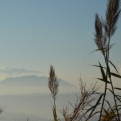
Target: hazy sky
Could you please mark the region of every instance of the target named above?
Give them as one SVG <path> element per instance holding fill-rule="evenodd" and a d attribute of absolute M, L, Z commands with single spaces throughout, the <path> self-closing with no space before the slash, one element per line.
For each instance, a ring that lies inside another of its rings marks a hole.
<path fill-rule="evenodd" d="M 51 64 L 55 67 L 56 71 L 58 77 L 63 79 L 69 82 L 74 84 L 78 84 L 78 80 L 81 72 L 82 80 L 89 81 L 99 76 L 100 74 L 97 68 L 86 65 L 87 64 L 98 64 L 99 60 L 103 65 L 103 58 L 100 52 L 96 52 L 90 55 L 84 60 L 82 59 L 90 52 L 96 49 L 96 46 L 93 40 L 94 36 L 94 16 L 97 12 L 104 17 L 106 8 L 106 0 L 53 0 L 1 0 L 0 3 L 0 80 L 6 77 L 11 76 L 18 76 L 30 74 L 40 75 L 48 76 L 49 71 L 49 67 Z M 112 43 L 116 43 L 116 45 L 112 48 L 110 58 L 120 70 L 121 66 L 121 56 L 119 53 L 121 50 L 121 17 L 118 23 L 118 28 L 115 35 L 112 39 Z"/>

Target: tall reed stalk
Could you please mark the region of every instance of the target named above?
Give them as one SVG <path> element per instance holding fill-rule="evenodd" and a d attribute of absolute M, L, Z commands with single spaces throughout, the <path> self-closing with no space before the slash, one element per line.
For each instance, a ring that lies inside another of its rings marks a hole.
<path fill-rule="evenodd" d="M 48 80 L 48 86 L 50 90 L 51 94 L 51 95 L 53 98 L 54 103 L 53 106 L 52 110 L 53 112 L 54 121 L 58 121 L 56 107 L 56 102 L 55 104 L 57 94 L 58 92 L 59 81 L 57 80 L 57 76 L 55 74 L 55 70 L 51 64 L 50 68 L 49 79 L 48 78 L 49 82 Z"/>
<path fill-rule="evenodd" d="M 101 51 L 102 54 L 104 58 L 105 66 L 102 66 L 100 62 L 99 61 L 99 65 L 94 65 L 94 66 L 99 68 L 102 76 L 102 78 L 96 78 L 99 80 L 103 82 L 104 82 L 104 89 L 103 93 L 98 93 L 98 88 L 99 90 L 100 86 L 96 86 L 96 83 L 87 90 L 86 88 L 86 84 L 82 83 L 82 81 L 80 81 L 80 93 L 81 91 L 79 98 L 77 95 L 77 100 L 74 106 L 70 102 L 70 104 L 73 108 L 72 112 L 70 114 L 69 112 L 69 108 L 63 108 L 61 111 L 65 121 L 81 121 L 83 118 L 85 121 L 89 121 L 91 117 L 92 117 L 97 114 L 99 115 L 99 120 L 97 121 L 111 121 L 115 118 L 115 121 L 121 121 L 120 115 L 121 105 L 121 95 L 117 95 L 115 91 L 116 90 L 120 90 L 121 92 L 121 88 L 117 87 L 114 87 L 112 76 L 117 78 L 121 78 L 121 76 L 118 71 L 114 64 L 110 61 L 110 50 L 113 46 L 113 44 L 111 44 L 111 39 L 114 34 L 115 34 L 117 27 L 117 23 L 121 12 L 120 5 L 120 0 L 107 0 L 107 7 L 105 16 L 105 20 L 97 14 L 95 16 L 95 26 L 94 41 L 98 48 L 98 49 L 94 51 Z M 49 82 L 48 85 L 49 88 L 54 101 L 53 111 L 54 121 L 58 121 L 57 117 L 55 100 L 58 92 L 58 89 L 59 83 L 56 76 L 55 75 L 55 71 L 53 67 L 54 66 L 50 66 Z M 110 101 L 106 99 L 107 93 L 109 90 L 113 97 L 114 101 L 114 105 L 112 106 L 111 107 Z M 110 65 L 114 67 L 116 73 L 111 72 L 110 67 Z M 91 102 L 95 101 L 96 99 L 96 103 L 93 105 L 91 105 Z M 107 104 L 108 108 L 104 106 Z M 94 96 L 98 94 L 98 96 Z M 110 88 L 107 87 L 110 86 Z"/>

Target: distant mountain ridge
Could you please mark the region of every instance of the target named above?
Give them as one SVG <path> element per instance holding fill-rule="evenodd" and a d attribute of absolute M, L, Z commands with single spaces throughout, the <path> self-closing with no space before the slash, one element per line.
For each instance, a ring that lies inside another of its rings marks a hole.
<path fill-rule="evenodd" d="M 0 82 L 0 86 L 4 86 L 2 85 L 7 86 L 47 86 L 48 84 L 48 77 L 43 76 L 39 77 L 34 75 L 29 75 L 29 76 L 15 77 L 9 77 L 1 81 Z M 59 79 L 59 84 L 63 86 L 76 86 L 74 85 L 73 85 L 59 78 L 58 81 Z"/>

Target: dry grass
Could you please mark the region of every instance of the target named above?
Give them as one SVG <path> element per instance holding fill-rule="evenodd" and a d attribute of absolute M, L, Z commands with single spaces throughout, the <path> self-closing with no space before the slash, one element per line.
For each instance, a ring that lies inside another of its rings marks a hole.
<path fill-rule="evenodd" d="M 94 39 L 96 46 L 97 44 L 98 49 L 94 51 L 101 51 L 102 54 L 104 58 L 105 66 L 102 66 L 100 62 L 99 61 L 99 65 L 93 65 L 99 68 L 102 76 L 102 78 L 96 78 L 99 80 L 104 82 L 104 92 L 101 94 L 99 94 L 98 93 L 99 86 L 95 86 L 97 85 L 95 83 L 93 87 L 91 84 L 91 86 L 87 91 L 86 88 L 86 84 L 84 84 L 81 80 L 80 87 L 80 96 L 77 96 L 77 97 L 75 105 L 69 104 L 72 106 L 73 110 L 70 114 L 69 112 L 69 108 L 67 107 L 63 108 L 61 112 L 65 120 L 66 121 L 81 121 L 83 117 L 86 121 L 87 121 L 93 116 L 96 114 L 99 114 L 99 121 L 110 121 L 113 119 L 115 119 L 117 121 L 121 121 L 120 117 L 120 113 L 121 105 L 117 105 L 120 104 L 121 104 L 121 100 L 120 95 L 116 95 L 115 90 L 121 90 L 121 88 L 117 87 L 114 87 L 113 83 L 112 76 L 114 76 L 118 78 L 121 78 L 114 64 L 111 62 L 109 57 L 110 53 L 110 49 L 111 49 L 113 45 L 110 44 L 111 38 L 114 34 L 115 33 L 117 28 L 117 24 L 121 10 L 120 7 L 120 0 L 108 0 L 107 3 L 107 7 L 104 20 L 100 15 L 100 18 L 98 14 L 95 15 L 95 28 Z M 55 75 L 55 73 L 53 68 L 51 65 L 50 72 L 49 87 L 52 94 L 53 99 L 55 99 L 56 94 L 57 95 L 59 83 L 58 84 L 57 78 Z M 106 100 L 107 91 L 108 89 L 111 93 L 114 99 L 115 104 L 113 105 L 115 106 L 111 107 L 110 102 L 111 101 Z M 110 65 L 113 66 L 116 72 L 116 73 L 111 72 L 110 69 Z M 92 106 L 91 107 L 91 102 L 93 102 L 96 98 L 96 104 Z M 106 110 L 104 106 L 105 104 L 107 103 L 109 108 L 107 109 Z M 98 98 L 97 98 L 91 95 L 96 95 L 97 93 L 98 95 Z M 109 85 L 110 87 L 110 89 L 106 87 Z M 53 120 L 56 121 L 58 120 Z"/>
<path fill-rule="evenodd" d="M 109 83 L 111 86 L 111 91 L 114 98 L 115 105 L 116 109 L 116 113 L 115 111 L 117 117 L 116 118 L 115 116 L 116 120 L 120 121 L 119 113 L 116 99 L 114 87 L 111 76 L 120 77 L 119 73 L 118 75 L 114 73 L 113 74 L 110 70 L 110 67 L 109 62 L 115 69 L 117 73 L 117 70 L 113 63 L 109 60 L 109 56 L 110 48 L 113 46 L 111 45 L 110 44 L 111 38 L 114 34 L 117 28 L 117 22 L 121 11 L 120 8 L 120 0 L 108 0 L 107 5 L 106 16 L 104 21 L 101 17 L 99 17 L 97 13 L 95 16 L 95 35 L 94 33 L 95 38 L 94 40 L 98 48 L 102 53 L 104 57 L 106 69 L 106 74 L 104 71 L 100 63 L 99 64 L 102 76 L 102 78 L 100 79 L 98 79 L 105 82 L 105 86 L 103 99 L 101 108 L 100 119 L 98 120 L 101 120 L 104 107 L 105 99 L 107 92 L 108 89 L 107 86 Z M 109 76 L 109 81 L 107 80 L 108 78 Z"/>
<path fill-rule="evenodd" d="M 65 120 L 66 121 L 75 121 L 82 120 L 84 117 L 85 121 L 87 118 L 86 116 L 87 114 L 93 106 L 90 104 L 99 96 L 95 96 L 97 95 L 97 92 L 100 87 L 101 86 L 97 86 L 97 81 L 94 85 L 92 84 L 89 89 L 86 89 L 86 83 L 83 83 L 81 79 L 80 81 L 80 92 L 79 97 L 78 95 L 76 101 L 75 105 L 73 105 L 69 102 L 73 109 L 73 110 L 70 114 L 69 112 L 69 108 L 66 107 L 64 108 L 63 109 L 61 112 Z"/>
<path fill-rule="evenodd" d="M 48 84 L 49 90 L 50 88 L 51 95 L 53 98 L 54 103 L 52 109 L 54 120 L 54 121 L 58 121 L 57 115 L 56 111 L 57 113 L 56 108 L 56 103 L 55 102 L 58 91 L 59 81 L 57 80 L 57 76 L 55 74 L 55 70 L 51 64 L 50 68 L 50 72 L 49 75 Z"/>

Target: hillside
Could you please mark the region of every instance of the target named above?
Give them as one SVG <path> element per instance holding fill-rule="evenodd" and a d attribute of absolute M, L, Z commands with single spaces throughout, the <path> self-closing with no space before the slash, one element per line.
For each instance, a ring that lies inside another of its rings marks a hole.
<path fill-rule="evenodd" d="M 48 77 L 44 77 L 44 76 L 39 77 L 34 75 L 30 75 L 32 76 L 28 76 L 16 77 L 15 78 L 11 77 L 5 79 L 1 81 L 0 82 L 0 95 L 12 94 L 13 96 L 13 94 L 17 95 L 24 94 L 39 93 L 50 93 L 49 89 L 48 88 Z M 57 79 L 59 80 L 59 93 L 74 92 L 80 91 L 79 90 L 79 88 L 76 88 L 78 87 L 65 81 L 61 79 Z"/>
<path fill-rule="evenodd" d="M 5 79 L 1 81 L 0 80 L 0 85 L 5 86 L 47 86 L 48 84 L 48 77 L 44 77 L 44 76 L 39 77 L 34 75 L 29 75 L 29 76 L 15 77 L 16 78 L 10 77 Z M 75 86 L 61 79 L 58 79 L 60 84 L 60 85 L 65 86 Z"/>

